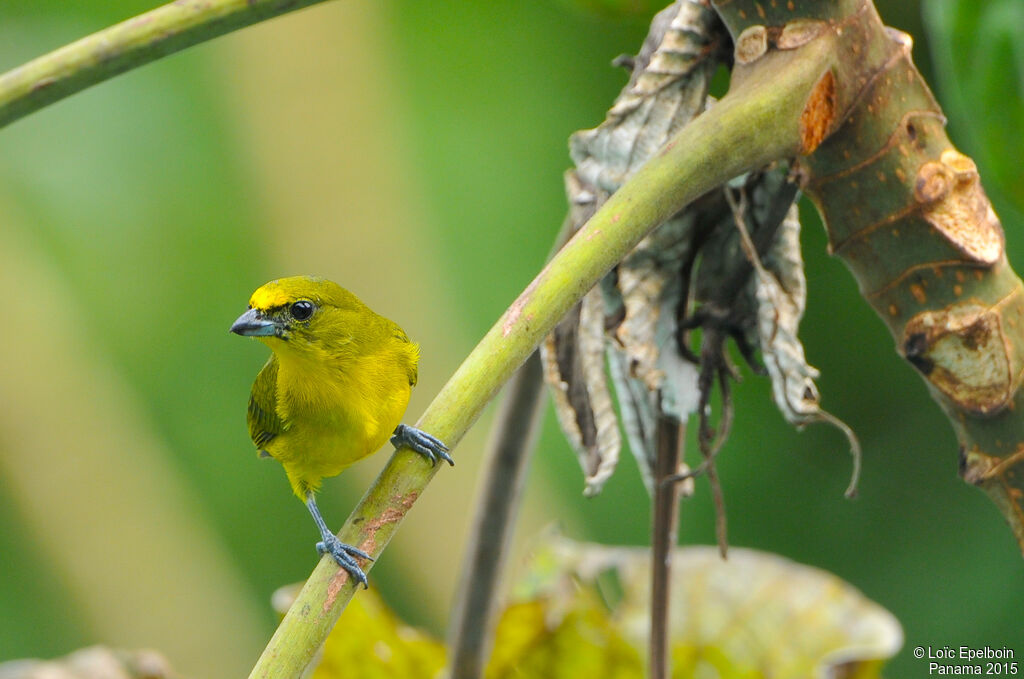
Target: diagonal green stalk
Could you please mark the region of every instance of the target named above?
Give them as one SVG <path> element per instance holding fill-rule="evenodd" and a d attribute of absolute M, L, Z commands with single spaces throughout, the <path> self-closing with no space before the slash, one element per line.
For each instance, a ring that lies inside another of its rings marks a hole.
<path fill-rule="evenodd" d="M 816 40 L 798 50 L 764 59 L 764 77 L 751 79 L 685 128 L 629 180 L 553 258 L 483 338 L 436 397 L 416 425 L 455 446 L 499 388 L 527 358 L 559 319 L 651 230 L 694 199 L 740 173 L 798 153 L 801 143 L 799 119 L 813 86 L 830 65 L 831 53 L 828 41 Z M 250 674 L 251 679 L 300 675 L 316 654 L 358 585 L 328 557 L 320 561 Z M 339 538 L 378 557 L 438 468 L 426 466 L 421 456 L 402 450 L 394 455 L 339 532 Z"/>
<path fill-rule="evenodd" d="M 127 20 L 76 41 L 0 75 L 0 128 L 50 104 L 126 71 L 240 28 L 324 1 L 320 0 L 178 0 Z"/>

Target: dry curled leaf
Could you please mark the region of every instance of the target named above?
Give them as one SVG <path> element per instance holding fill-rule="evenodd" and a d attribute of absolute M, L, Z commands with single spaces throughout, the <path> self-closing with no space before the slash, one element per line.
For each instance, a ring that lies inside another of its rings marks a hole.
<path fill-rule="evenodd" d="M 568 315 L 542 346 L 546 380 L 552 386 L 559 420 L 578 456 L 585 475 L 587 495 L 597 493 L 616 465 L 621 444 L 610 400 L 604 361 L 597 358 L 596 345 L 579 343 L 602 336 L 609 322 L 617 328 L 609 355 L 631 448 L 641 461 L 641 471 L 649 478 L 650 424 L 658 408 L 673 410 L 680 421 L 688 415 L 695 383 L 695 371 L 685 380 L 686 369 L 672 371 L 672 392 L 662 404 L 655 392 L 664 385 L 665 366 L 659 366 L 658 341 L 670 341 L 675 316 L 660 317 L 667 297 L 671 301 L 679 261 L 688 255 L 694 218 L 683 215 L 659 227 L 642 242 L 613 275 L 585 298 L 586 314 L 580 307 Z M 704 109 L 710 78 L 723 55 L 719 46 L 727 39 L 716 15 L 704 1 L 680 0 L 656 15 L 639 56 L 618 61 L 631 67 L 631 77 L 600 127 L 573 134 L 569 148 L 577 168 L 566 175 L 572 230 L 578 230 L 604 201 L 679 129 Z"/>
<path fill-rule="evenodd" d="M 653 493 L 659 419 L 685 422 L 693 412 L 699 416 L 698 442 L 703 461 L 691 471 L 684 462 L 675 477 L 687 480 L 706 472 L 714 492 L 720 545 L 725 548 L 724 503 L 714 459 L 728 435 L 732 420 L 731 381 L 739 377 L 726 348 L 732 340 L 749 363 L 772 378 L 774 399 L 788 421 L 798 426 L 815 421 L 830 421 L 849 437 L 855 460 L 859 460 L 857 441 L 847 426 L 820 408 L 814 369 L 806 361 L 797 333 L 806 297 L 798 235 L 800 225 L 793 204 L 798 192 L 785 163 L 780 163 L 733 179 L 728 186 L 706 194 L 647 235 L 556 328 L 542 346 L 546 380 L 552 385 L 558 418 L 584 469 L 587 496 L 596 494 L 615 470 L 621 446 L 607 377 L 610 372 L 625 433 L 648 490 Z M 566 175 L 571 228 L 577 231 L 612 194 L 680 129 L 713 104 L 707 93 L 712 72 L 725 58 L 728 39 L 707 1 L 680 0 L 656 16 L 639 55 L 628 63 L 632 69 L 630 80 L 599 127 L 574 133 L 569 145 L 576 168 Z M 690 348 L 690 331 L 701 330 L 699 347 Z M 718 390 L 721 405 L 712 412 L 712 394 Z M 736 225 L 750 232 L 743 244 Z M 742 197 L 739 205 L 732 205 L 734 190 Z M 754 358 L 760 349 L 765 368 Z M 600 357 L 603 344 L 608 367 Z"/>
<path fill-rule="evenodd" d="M 791 205 L 779 226 L 773 242 L 763 258 L 758 255 L 756 247 L 745 230 L 742 206 L 730 198 L 741 240 L 745 241 L 745 251 L 754 268 L 753 296 L 756 301 L 756 334 L 764 364 L 772 382 L 773 400 L 788 422 L 798 427 L 817 422 L 827 422 L 841 430 L 848 439 L 854 461 L 854 468 L 846 495 L 854 495 L 859 474 L 860 452 L 859 442 L 850 428 L 840 420 L 821 408 L 819 392 L 814 382 L 820 373 L 806 361 L 804 350 L 798 336 L 798 328 L 806 305 L 806 284 L 799 240 L 800 222 L 796 205 Z"/>

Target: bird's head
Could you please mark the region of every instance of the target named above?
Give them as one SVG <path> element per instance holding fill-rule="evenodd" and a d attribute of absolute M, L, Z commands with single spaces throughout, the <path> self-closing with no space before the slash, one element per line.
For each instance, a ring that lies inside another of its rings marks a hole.
<path fill-rule="evenodd" d="M 371 311 L 354 295 L 332 281 L 303 275 L 270 281 L 256 290 L 250 298 L 248 310 L 239 317 L 230 328 L 230 332 L 259 339 L 275 350 L 289 350 L 301 352 L 314 349 L 329 351 L 349 342 L 356 323 L 352 321 Z"/>

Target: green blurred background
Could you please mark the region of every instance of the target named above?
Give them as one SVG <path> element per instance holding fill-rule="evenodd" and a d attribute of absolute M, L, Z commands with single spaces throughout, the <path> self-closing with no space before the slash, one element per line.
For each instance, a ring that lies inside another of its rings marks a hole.
<path fill-rule="evenodd" d="M 275 276 L 314 272 L 339 281 L 402 325 L 422 346 L 421 380 L 406 420 L 413 420 L 478 339 L 538 270 L 565 212 L 561 173 L 568 166 L 566 139 L 572 131 L 598 124 L 626 78 L 609 60 L 637 50 L 656 7 L 646 2 L 437 3 L 348 0 L 314 7 L 168 58 L 84 92 L 0 131 L 0 284 L 4 322 L 0 352 L 0 659 L 58 655 L 90 643 L 159 648 L 191 677 L 244 676 L 275 626 L 268 599 L 276 586 L 302 579 L 315 563 L 314 528 L 274 462 L 257 462 L 243 423 L 248 388 L 267 351 L 226 331 L 256 286 Z M 809 305 L 803 332 L 809 361 L 820 369 L 824 405 L 856 429 L 866 451 L 859 499 L 843 500 L 850 464 L 841 435 L 824 426 L 797 433 L 776 413 L 766 380 L 750 376 L 736 388 L 736 427 L 721 459 L 732 544 L 772 551 L 837 573 L 893 612 L 904 625 L 908 642 L 891 667 L 891 676 L 922 676 L 914 645 L 1007 645 L 1024 654 L 1024 563 L 1008 529 L 985 495 L 958 480 L 953 432 L 837 260 L 828 258 L 818 217 L 804 205 Z M 915 36 L 915 58 L 948 112 L 953 140 L 976 160 L 1006 228 L 1010 261 L 1023 266 L 1024 171 L 1019 161 L 1024 125 L 1024 18 L 1018 0 L 979 3 L 930 0 L 923 19 L 918 2 L 878 1 L 883 19 Z M 438 475 L 372 574 L 373 583 L 406 619 L 443 634 L 489 420 L 486 414 L 456 451 L 459 465 Z M 579 469 L 548 412 L 514 555 L 542 525 L 557 520 L 571 537 L 643 545 L 648 537 L 648 500 L 629 458 L 599 498 L 584 500 Z M 4 0 L 0 5 L 0 71 L 154 6 L 147 0 Z M 332 526 L 338 526 L 386 459 L 380 454 L 326 485 L 320 502 Z M 705 483 L 682 510 L 682 543 L 712 542 L 713 514 Z"/>

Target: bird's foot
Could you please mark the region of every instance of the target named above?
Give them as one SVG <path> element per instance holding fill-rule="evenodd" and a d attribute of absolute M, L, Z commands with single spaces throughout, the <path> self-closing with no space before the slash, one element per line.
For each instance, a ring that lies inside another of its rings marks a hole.
<path fill-rule="evenodd" d="M 370 561 L 374 561 L 370 555 L 359 549 L 343 542 L 334 535 L 325 535 L 323 540 L 315 544 L 317 551 L 322 555 L 327 553 L 331 554 L 337 563 L 368 590 L 368 578 L 354 557 L 358 557 Z"/>
<path fill-rule="evenodd" d="M 427 458 L 433 466 L 439 459 L 443 459 L 454 467 L 454 461 L 448 453 L 448 448 L 444 443 L 435 437 L 423 431 L 411 426 L 400 424 L 395 430 L 394 434 L 390 440 L 395 447 L 407 446 Z"/>

